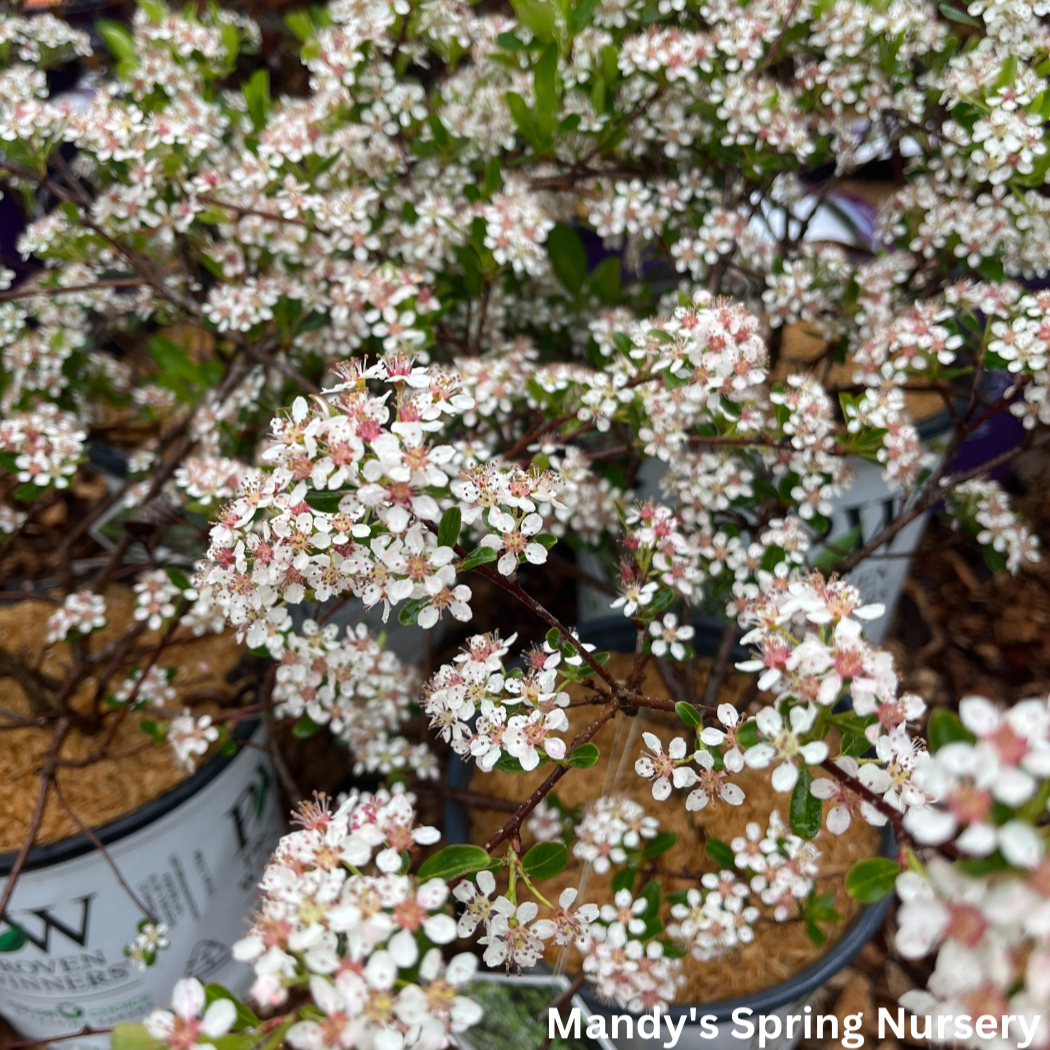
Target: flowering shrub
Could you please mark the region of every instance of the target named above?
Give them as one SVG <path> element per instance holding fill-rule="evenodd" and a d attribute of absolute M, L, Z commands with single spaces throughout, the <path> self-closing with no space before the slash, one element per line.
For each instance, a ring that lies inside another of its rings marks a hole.
<path fill-rule="evenodd" d="M 811 560 L 846 573 L 938 505 L 983 546 L 990 566 L 1017 572 L 1040 557 L 1035 539 L 986 470 L 953 468 L 961 444 L 998 413 L 1019 416 L 1036 448 L 1050 419 L 1050 294 L 1028 286 L 1049 271 L 1047 5 L 760 1 L 516 0 L 514 18 L 448 0 L 342 1 L 288 18 L 310 76 L 307 95 L 272 96 L 254 23 L 220 7 L 176 15 L 157 0 L 142 0 L 130 25 L 99 26 L 113 61 L 89 96 L 50 94 L 44 70 L 90 51 L 89 38 L 47 15 L 0 21 L 0 175 L 30 220 L 17 245 L 32 272 L 0 271 L 2 530 L 13 540 L 69 487 L 113 420 L 140 436 L 122 485 L 90 511 L 60 555 L 69 587 L 47 627 L 81 654 L 62 702 L 104 657 L 90 636 L 107 621 L 103 591 L 141 534 L 148 561 L 136 577 L 132 632 L 161 631 L 151 656 L 97 698 L 123 711 L 157 708 L 142 726 L 189 766 L 231 735 L 208 715 L 176 709 L 162 650 L 174 634 L 233 631 L 271 669 L 257 707 L 308 735 L 323 726 L 350 749 L 354 772 L 388 779 L 380 791 L 306 805 L 269 866 L 252 931 L 235 951 L 255 967 L 254 1001 L 276 1011 L 269 1020 L 188 979 L 146 1024 L 149 1036 L 175 1048 L 255 1046 L 261 1034 L 300 1047 L 440 1048 L 481 1015 L 466 990 L 478 961 L 444 952 L 457 935 L 475 938 L 487 966 L 532 967 L 548 943 L 577 946 L 598 993 L 633 1010 L 656 1010 L 676 997 L 687 955 L 703 961 L 750 939 L 757 919 L 801 918 L 817 943 L 836 911 L 814 888 L 816 832 L 843 833 L 853 820 L 892 825 L 902 852 L 856 865 L 846 885 L 864 903 L 900 887 L 900 950 L 916 956 L 940 950 L 933 980 L 907 1005 L 934 1014 L 973 1000 L 1015 1013 L 1050 1013 L 1042 816 L 1050 789 L 1050 710 L 1041 699 L 1003 713 L 987 700 L 930 716 L 923 748 L 924 701 L 901 693 L 891 658 L 864 639 L 864 624 L 885 613 L 845 580 L 811 571 Z M 639 865 L 670 847 L 656 820 L 627 799 L 598 799 L 576 822 L 554 808 L 553 786 L 600 756 L 592 739 L 604 723 L 648 707 L 677 714 L 684 732 L 666 747 L 648 736 L 633 766 L 660 802 L 679 796 L 689 810 L 743 802 L 742 769 L 766 770 L 788 813 L 713 849 L 718 867 L 682 896 L 637 884 Z M 453 845 L 416 862 L 440 833 L 415 823 L 413 786 L 441 772 L 431 743 L 402 733 L 420 711 L 432 737 L 487 770 L 550 772 L 486 845 Z M 422 682 L 362 627 L 341 630 L 328 619 L 350 599 L 408 626 L 473 619 L 472 579 L 483 579 L 542 618 L 550 633 L 514 667 L 513 638 L 478 634 Z M 546 565 L 557 542 L 617 559 L 615 607 L 638 628 L 634 669 L 624 680 L 520 584 L 519 567 Z M 704 607 L 741 628 L 764 699 L 758 711 L 658 700 L 642 692 L 650 659 L 690 660 L 691 611 Z M 896 175 L 871 237 L 840 243 L 814 233 L 844 177 L 881 158 Z M 899 502 L 878 531 L 823 550 L 833 508 L 859 459 L 877 463 Z M 613 901 L 547 900 L 541 885 L 567 865 L 565 841 L 597 871 L 619 868 Z M 74 580 L 71 543 L 116 510 L 131 518 L 103 570 L 84 585 Z M 925 445 L 908 410 L 915 390 L 938 394 L 952 421 L 942 448 Z M 165 519 L 210 518 L 208 543 L 180 570 Z M 597 717 L 570 739 L 567 686 L 583 685 Z M 643 456 L 663 468 L 661 498 L 637 498 L 634 475 Z M 165 945 L 164 931 L 147 923 L 127 953 L 147 965 Z M 788 332 L 802 326 L 822 348 L 804 367 L 788 356 Z M 38 717 L 69 731 L 69 710 L 40 703 Z M 523 854 L 518 833 L 527 820 L 540 842 Z M 990 373 L 1006 374 L 1005 393 L 989 394 Z"/>

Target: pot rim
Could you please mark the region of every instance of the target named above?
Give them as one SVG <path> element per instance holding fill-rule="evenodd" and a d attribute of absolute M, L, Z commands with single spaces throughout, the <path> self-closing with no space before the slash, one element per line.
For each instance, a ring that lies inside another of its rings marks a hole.
<path fill-rule="evenodd" d="M 217 777 L 244 749 L 238 748 L 232 755 L 215 754 L 193 773 L 153 799 L 93 830 L 98 840 L 105 846 L 115 843 L 161 818 L 198 792 Z M 50 843 L 35 846 L 29 851 L 21 874 L 68 861 L 97 849 L 85 833 L 81 832 Z M 260 723 L 256 718 L 236 723 L 231 735 L 239 744 L 248 741 Z M 6 877 L 13 867 L 18 854 L 17 849 L 0 853 L 0 878 Z"/>
<path fill-rule="evenodd" d="M 788 979 L 751 994 L 709 1003 L 671 1004 L 665 1014 L 675 1021 L 683 1017 L 698 1023 L 703 1016 L 714 1017 L 717 1022 L 729 1021 L 736 1010 L 747 1007 L 756 1015 L 774 1010 L 802 999 L 846 966 L 881 927 L 894 896 L 892 892 L 880 901 L 864 906 L 831 947 L 815 961 Z M 620 643 L 633 648 L 634 624 L 623 617 L 604 617 L 582 623 L 577 627 L 582 640 L 611 648 Z M 466 806 L 446 798 L 442 807 L 447 841 L 467 841 Z M 705 654 L 714 653 L 718 644 L 721 622 L 710 618 L 698 618 L 695 622 L 694 649 Z M 467 787 L 473 766 L 452 752 L 445 777 L 448 786 L 459 789 Z M 591 1011 L 608 1016 L 617 1011 L 615 1005 L 603 1002 L 585 983 L 578 993 Z M 892 856 L 897 849 L 891 826 L 887 824 L 883 830 L 881 849 L 883 855 Z M 449 832 L 452 827 L 458 828 L 456 838 Z"/>

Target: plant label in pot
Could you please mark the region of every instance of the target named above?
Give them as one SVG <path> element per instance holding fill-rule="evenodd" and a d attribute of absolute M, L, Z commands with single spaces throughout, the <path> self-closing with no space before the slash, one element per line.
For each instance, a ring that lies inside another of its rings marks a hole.
<path fill-rule="evenodd" d="M 165 924 L 170 946 L 157 952 L 155 964 L 143 971 L 124 955 L 141 915 L 104 856 L 82 835 L 33 850 L 3 919 L 11 942 L 22 946 L 0 954 L 0 1013 L 22 1035 L 43 1040 L 65 1037 L 85 1029 L 106 1029 L 167 1003 L 173 983 L 185 975 L 244 991 L 251 977 L 248 968 L 232 959 L 230 947 L 246 930 L 260 874 L 283 828 L 276 777 L 268 754 L 246 747 L 230 760 L 218 755 L 166 794 L 98 830 L 98 835 L 122 879 L 157 921 Z M 108 1035 L 78 1039 L 78 1046 L 108 1047 Z M 9 871 L 13 857 L 0 858 Z M 253 743 L 265 737 L 260 728 Z"/>

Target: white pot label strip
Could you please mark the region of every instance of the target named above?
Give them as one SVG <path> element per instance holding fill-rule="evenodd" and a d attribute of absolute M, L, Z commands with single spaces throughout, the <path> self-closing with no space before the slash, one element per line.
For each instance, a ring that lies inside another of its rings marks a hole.
<path fill-rule="evenodd" d="M 915 552 L 920 544 L 929 516 L 928 512 L 919 516 L 903 528 L 883 547 L 846 575 L 847 580 L 860 589 L 866 604 L 884 604 L 886 612 L 881 618 L 864 624 L 864 636 L 875 645 L 881 643 L 889 627 Z M 831 528 L 826 544 L 860 527 L 860 537 L 856 547 L 863 546 L 877 535 L 900 514 L 905 505 L 905 495 L 900 488 L 891 489 L 882 476 L 883 466 L 853 456 L 849 461 L 856 477 L 849 490 L 832 501 Z M 816 555 L 821 545 L 815 544 L 810 556 Z"/>
<path fill-rule="evenodd" d="M 106 850 L 141 901 L 168 927 L 169 948 L 158 952 L 155 964 L 144 971 L 129 964 L 123 948 L 134 937 L 140 915 L 101 854 L 93 850 L 69 860 L 23 873 L 4 919 L 22 927 L 28 940 L 18 952 L 0 954 L 0 1014 L 25 1037 L 45 1039 L 141 1018 L 155 1006 L 166 1006 L 176 980 L 191 975 L 206 983 L 217 981 L 239 994 L 247 990 L 253 975 L 248 967 L 231 959 L 230 946 L 246 931 L 263 867 L 284 828 L 275 775 L 267 754 L 247 747 L 202 789 L 152 823 L 110 844 Z M 77 1046 L 105 1047 L 107 1037 L 78 1040 Z"/>

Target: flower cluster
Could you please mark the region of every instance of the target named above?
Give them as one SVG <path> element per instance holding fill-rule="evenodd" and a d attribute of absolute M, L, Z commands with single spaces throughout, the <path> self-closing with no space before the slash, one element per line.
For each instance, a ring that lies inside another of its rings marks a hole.
<path fill-rule="evenodd" d="M 636 851 L 643 847 L 645 841 L 656 837 L 660 826 L 657 819 L 647 814 L 639 804 L 625 797 L 603 796 L 587 804 L 581 820 L 574 829 L 573 855 L 592 866 L 596 873 L 605 874 L 612 864 L 623 865 L 628 861 L 628 850 Z"/>
<path fill-rule="evenodd" d="M 937 459 L 912 415 L 922 390 L 947 407 L 951 454 L 990 420 L 1013 413 L 1029 431 L 1050 424 L 1050 295 L 1024 286 L 1049 274 L 1047 3 L 975 2 L 965 12 L 928 0 L 702 2 L 611 0 L 520 18 L 447 0 L 341 0 L 293 15 L 309 89 L 271 94 L 252 20 L 216 6 L 177 13 L 152 0 L 104 33 L 114 61 L 71 94 L 48 71 L 90 51 L 88 36 L 47 15 L 0 17 L 0 136 L 4 185 L 29 216 L 16 248 L 32 265 L 28 277 L 0 268 L 0 530 L 15 539 L 53 501 L 75 504 L 79 471 L 115 428 L 146 435 L 112 504 L 127 516 L 115 559 L 140 542 L 149 557 L 135 583 L 135 631 L 201 635 L 230 625 L 257 655 L 273 660 L 276 713 L 305 731 L 325 725 L 353 751 L 354 770 L 398 780 L 438 775 L 429 747 L 401 736 L 416 703 L 437 735 L 483 770 L 571 769 L 567 684 L 592 679 L 610 716 L 635 702 L 560 625 L 513 670 L 508 639 L 477 634 L 423 686 L 363 631 L 323 626 L 334 604 L 353 600 L 407 625 L 471 620 L 476 578 L 517 597 L 559 538 L 610 568 L 618 608 L 639 627 L 638 660 L 689 660 L 691 605 L 724 609 L 744 630 L 762 698 L 757 712 L 684 707 L 695 739 L 648 736 L 635 768 L 661 801 L 683 788 L 688 809 L 743 801 L 735 773 L 765 769 L 802 830 L 841 832 L 856 818 L 1002 865 L 970 885 L 915 856 L 907 930 L 931 899 L 952 919 L 909 951 L 944 944 L 930 991 L 941 1008 L 964 994 L 1045 1007 L 1045 947 L 1030 915 L 1008 916 L 1002 886 L 1042 898 L 1045 720 L 1041 701 L 1003 717 L 974 702 L 930 751 L 913 735 L 925 702 L 901 691 L 891 658 L 864 639 L 864 625 L 880 615 L 849 582 L 806 571 L 860 462 L 875 463 L 903 506 L 943 506 L 984 545 L 990 566 L 1022 571 L 1039 551 L 1001 489 Z M 438 835 L 415 825 L 410 795 L 383 793 L 308 807 L 267 870 L 260 914 L 237 954 L 256 966 L 255 998 L 270 1007 L 310 999 L 285 1033 L 292 1047 L 439 1048 L 480 1014 L 466 993 L 474 956 L 443 957 L 458 925 L 480 931 L 490 965 L 532 966 L 548 942 L 578 944 L 599 992 L 635 1010 L 673 1001 L 682 969 L 653 934 L 658 903 L 632 887 L 601 910 L 518 898 L 529 866 L 513 851 L 446 878 L 411 876 L 403 855 Z M 681 938 L 699 958 L 746 941 L 756 920 L 748 892 L 776 917 L 815 913 L 811 846 L 776 822 L 732 847 L 753 873 L 748 888 L 726 865 L 671 908 Z M 641 806 L 610 796 L 591 803 L 573 829 L 572 854 L 599 871 L 630 862 L 658 833 Z M 225 1036 L 242 1020 L 189 979 L 148 1023 L 151 1036 L 181 1050 Z M 896 182 L 877 212 L 843 226 L 842 180 L 873 162 L 892 166 Z M 114 705 L 168 707 L 176 694 L 154 659 L 98 693 Z M 220 735 L 206 714 L 173 710 L 164 733 L 189 767 Z M 99 629 L 105 605 L 76 586 L 47 626 L 53 642 Z M 537 806 L 530 824 L 553 850 L 571 822 Z M 961 948 L 982 954 L 972 984 L 957 981 Z M 659 497 L 644 489 L 639 460 L 661 471 Z M 511 869 L 505 894 L 490 864 Z M 213 518 L 204 550 L 199 513 Z"/>
<path fill-rule="evenodd" d="M 388 1045 L 409 1048 L 447 1045 L 448 1034 L 468 1028 L 480 1019 L 481 1009 L 463 993 L 477 966 L 473 955 L 460 954 L 445 964 L 440 948 L 456 938 L 456 922 L 448 912 L 449 887 L 441 878 L 420 881 L 403 872 L 402 852 L 438 841 L 437 829 L 416 825 L 412 795 L 381 792 L 375 795 L 352 794 L 333 811 L 324 800 L 303 804 L 299 817 L 300 829 L 283 838 L 262 879 L 263 899 L 250 933 L 234 947 L 235 957 L 253 963 L 256 977 L 252 995 L 260 1004 L 284 1004 L 292 988 L 307 988 L 316 1010 L 293 1024 L 286 1037 L 292 1046 L 306 1050 L 322 1046 Z"/>
<path fill-rule="evenodd" d="M 89 591 L 80 591 L 67 595 L 59 609 L 49 617 L 47 624 L 47 642 L 51 643 L 73 637 L 86 635 L 105 626 L 107 622 L 106 615 L 106 603 L 104 597 Z"/>
<path fill-rule="evenodd" d="M 411 716 L 411 707 L 418 695 L 419 682 L 415 669 L 402 663 L 392 652 L 382 649 L 362 625 L 347 629 L 343 638 L 335 625 L 320 626 L 308 619 L 299 632 L 290 631 L 284 637 L 286 647 L 277 669 L 273 696 L 275 715 L 304 720 L 303 731 L 324 725 L 350 748 L 355 760 L 354 773 L 387 773 L 408 768 L 422 779 L 435 778 L 439 772 L 426 741 L 412 744 L 399 733 Z"/>

